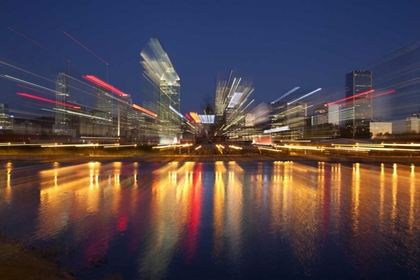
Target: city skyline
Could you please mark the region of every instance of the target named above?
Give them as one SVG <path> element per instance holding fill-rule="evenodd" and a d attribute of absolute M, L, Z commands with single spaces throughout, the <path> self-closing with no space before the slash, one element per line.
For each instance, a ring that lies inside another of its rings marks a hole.
<path fill-rule="evenodd" d="M 253 8 L 245 5 L 239 9 L 236 17 L 242 25 L 236 24 L 234 20 L 226 20 L 223 14 L 235 7 L 234 3 L 226 4 L 226 10 L 219 13 L 213 13 L 216 8 L 204 6 L 209 9 L 202 10 L 195 5 L 185 5 L 181 3 L 174 10 L 183 12 L 184 20 L 191 22 L 202 22 L 198 15 L 207 15 L 207 20 L 215 25 L 216 29 L 212 31 L 204 26 L 201 33 L 196 32 L 194 36 L 186 36 L 188 32 L 181 28 L 180 40 L 175 40 L 173 33 L 162 29 L 169 20 L 163 16 L 163 21 L 156 24 L 142 25 L 144 32 L 134 32 L 125 21 L 120 24 L 114 24 L 114 28 L 106 29 L 110 22 L 102 20 L 96 26 L 90 26 L 100 14 L 90 13 L 94 9 L 91 3 L 80 8 L 85 14 L 78 22 L 69 23 L 66 19 L 72 11 L 78 10 L 76 4 L 56 13 L 63 18 L 50 17 L 61 5 L 50 7 L 47 12 L 45 2 L 34 6 L 34 10 L 42 10 L 45 16 L 50 19 L 30 28 L 24 15 L 29 9 L 21 13 L 12 2 L 4 4 L 10 13 L 0 21 L 4 27 L 1 31 L 2 37 L 6 39 L 1 46 L 0 57 L 17 62 L 21 66 L 27 66 L 43 76 L 55 79 L 58 73 L 67 70 L 68 64 L 65 59 L 70 60 L 71 75 L 77 76 L 92 74 L 109 82 L 132 96 L 134 102 L 141 103 L 143 99 L 139 90 L 141 69 L 138 63 L 138 54 L 146 44 L 149 37 L 157 37 L 161 41 L 183 81 L 181 113 L 200 110 L 213 100 L 217 72 L 238 69 L 240 74 L 250 76 L 255 86 L 255 95 L 259 101 L 273 101 L 292 87 L 300 86 L 303 91 L 315 87 L 323 87 L 323 92 L 316 98 L 333 100 L 344 95 L 343 74 L 363 67 L 419 39 L 414 32 L 410 32 L 419 20 L 414 17 L 394 17 L 392 23 L 380 20 L 397 11 L 403 11 L 406 16 L 412 13 L 418 3 L 412 2 L 404 3 L 390 2 L 387 7 L 378 7 L 374 11 L 370 9 L 370 20 L 378 18 L 378 22 L 358 33 L 354 45 L 344 44 L 345 31 L 351 32 L 363 25 L 363 14 L 375 4 L 370 2 L 356 2 L 358 7 L 363 7 L 361 16 L 353 17 L 355 25 L 351 28 L 341 19 L 336 21 L 337 26 L 333 26 L 330 21 L 337 18 L 340 10 L 347 9 L 349 13 L 357 8 L 352 6 L 350 2 L 338 3 L 322 2 L 315 6 L 309 3 L 293 4 L 271 7 L 282 14 L 289 10 L 290 15 L 282 19 L 274 16 L 274 12 L 259 6 Z M 298 9 L 320 11 L 316 16 L 311 14 L 297 21 L 281 34 L 274 33 L 270 36 L 266 36 L 269 31 L 284 26 L 293 15 L 299 14 Z M 107 62 L 107 66 L 63 34 L 64 30 L 79 40 Z M 215 47 L 215 42 L 210 44 L 206 38 L 216 33 L 222 39 L 232 34 L 240 38 L 231 38 L 219 47 Z M 150 15 L 145 14 L 141 22 L 153 18 L 157 9 L 153 4 L 148 4 Z M 7 99 L 14 95 L 2 80 L 5 102 L 10 104 Z M 371 40 L 360 49 L 357 42 L 367 36 L 377 39 Z M 49 49 L 44 49 L 10 30 L 7 26 Z M 329 10 L 337 10 L 327 18 L 319 18 Z M 102 7 L 104 14 L 110 13 L 112 5 Z M 172 29 L 185 24 L 185 22 L 172 22 Z M 335 36 L 334 43 L 327 39 L 329 32 Z M 289 34 L 292 30 L 303 31 L 305 27 L 309 29 L 298 34 Z M 84 28 L 75 28 L 83 22 L 88 25 Z M 121 39 L 115 42 L 116 30 Z M 119 11 L 129 7 L 112 7 Z M 242 21 L 246 14 L 250 16 L 248 21 Z M 99 34 L 91 32 L 93 28 L 98 28 Z M 320 42 L 324 42 L 317 48 L 311 46 Z M 254 36 L 261 40 L 245 40 Z M 142 6 L 133 5 L 133 11 Z M 233 39 L 237 39 L 237 44 L 231 44 Z M 340 26 L 343 32 L 336 34 Z M 190 30 L 196 30 L 194 23 Z M 322 70 L 315 72 L 315 66 Z M 273 25 L 267 25 L 267 21 L 271 21 Z M 170 11 L 164 10 L 162 16 Z M 104 36 L 111 40 L 102 40 Z M 312 29 L 308 27 L 311 20 Z M 398 34 L 392 31 L 401 30 Z M 198 10 L 202 13 L 192 13 Z M 122 32 L 125 27 L 127 32 Z"/>

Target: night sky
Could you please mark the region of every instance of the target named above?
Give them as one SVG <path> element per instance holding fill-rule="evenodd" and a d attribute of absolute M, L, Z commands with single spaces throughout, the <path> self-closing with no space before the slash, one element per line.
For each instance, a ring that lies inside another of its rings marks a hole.
<path fill-rule="evenodd" d="M 134 102 L 142 104 L 140 53 L 150 37 L 158 38 L 169 56 L 181 79 L 181 109 L 182 113 L 201 110 L 213 99 L 217 72 L 227 73 L 233 68 L 239 75 L 254 82 L 255 90 L 253 96 L 259 101 L 272 101 L 295 86 L 300 86 L 303 94 L 320 87 L 325 89 L 316 95 L 317 100 L 339 97 L 344 94 L 344 73 L 361 68 L 407 45 L 420 40 L 420 1 L 390 1 L 384 0 L 352 1 L 254 1 L 79 1 L 13 1 L 1 0 L 0 5 L 0 58 L 53 80 L 59 71 L 67 71 L 67 64 L 61 57 L 26 40 L 6 28 L 12 28 L 33 39 L 50 50 L 71 61 L 71 74 L 79 78 L 83 75 L 92 74 L 106 81 L 106 65 L 62 33 L 66 31 L 109 63 L 109 82 L 118 88 L 132 95 Z M 12 102 L 16 97 L 12 81 L 0 80 L 1 102 Z M 0 74 L 7 74 L 7 68 L 1 67 Z"/>

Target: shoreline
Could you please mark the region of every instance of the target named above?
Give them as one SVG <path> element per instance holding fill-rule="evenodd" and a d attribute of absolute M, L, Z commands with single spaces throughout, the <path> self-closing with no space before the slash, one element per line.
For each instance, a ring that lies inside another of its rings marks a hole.
<path fill-rule="evenodd" d="M 108 161 L 147 162 L 215 162 L 220 161 L 227 162 L 231 161 L 242 162 L 263 162 L 286 161 L 313 161 L 333 163 L 391 163 L 414 164 L 420 164 L 420 156 L 415 157 L 405 156 L 395 156 L 391 157 L 379 156 L 351 156 L 329 156 L 307 155 L 295 155 L 291 156 L 271 155 L 264 155 L 260 154 L 254 155 L 234 155 L 230 154 L 224 155 L 155 155 L 152 154 L 148 155 L 93 155 L 89 156 L 79 155 L 73 155 L 69 156 L 65 155 L 0 155 L 0 161 L 35 162 L 51 163 L 52 162 L 89 162 L 93 161 L 104 162 Z"/>
<path fill-rule="evenodd" d="M 49 254 L 48 248 L 44 248 L 45 252 L 28 247 L 24 243 L 7 237 L 0 232 L 0 274 L 3 279 L 16 279 L 51 280 L 60 279 L 75 280 L 76 278 L 67 270 L 62 267 L 56 262 L 43 255 Z"/>

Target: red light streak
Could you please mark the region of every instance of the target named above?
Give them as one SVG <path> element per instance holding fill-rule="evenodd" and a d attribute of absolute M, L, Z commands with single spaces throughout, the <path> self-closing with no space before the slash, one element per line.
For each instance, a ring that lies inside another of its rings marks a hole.
<path fill-rule="evenodd" d="M 59 102 L 49 99 L 37 96 L 31 94 L 18 92 L 17 94 L 21 96 L 22 96 L 38 100 L 63 106 L 73 109 L 80 109 L 80 107 L 71 105 L 65 103 Z"/>
<path fill-rule="evenodd" d="M 101 58 L 92 51 L 86 47 L 70 35 L 66 32 L 64 31 L 62 32 L 78 44 L 88 51 L 93 55 L 104 63 L 108 66 L 108 63 Z"/>
<path fill-rule="evenodd" d="M 58 56 L 69 63 L 71 61 L 65 58 L 60 55 L 59 55 L 53 51 L 40 44 L 26 36 L 9 27 L 6 27 L 10 30 L 22 37 L 37 45 L 46 50 Z"/>
<path fill-rule="evenodd" d="M 386 92 L 375 94 L 377 95 L 372 95 L 371 99 L 372 97 L 372 99 L 378 97 L 385 95 L 390 94 L 395 92 L 395 90 L 391 90 Z M 370 98 L 365 98 L 360 100 L 359 100 L 356 102 L 354 103 L 356 103 L 367 100 L 368 99 Z"/>
<path fill-rule="evenodd" d="M 111 85 L 107 83 L 92 75 L 84 75 L 86 76 L 81 76 L 85 79 L 100 86 L 113 92 L 120 96 L 127 96 L 129 95 L 115 88 Z"/>
<path fill-rule="evenodd" d="M 191 116 L 190 117 L 188 113 L 185 113 L 185 115 L 190 122 L 194 123 L 194 121 Z"/>
<path fill-rule="evenodd" d="M 327 106 L 338 103 L 340 103 L 347 100 L 357 97 L 367 94 L 372 93 L 376 90 L 371 89 L 373 90 L 369 90 L 361 93 L 355 94 L 355 95 L 344 98 L 331 102 L 327 103 Z"/>
<path fill-rule="evenodd" d="M 202 168 L 202 163 L 198 163 L 194 166 L 193 177 L 193 186 L 191 196 L 191 203 L 192 207 L 190 215 L 190 219 L 188 223 L 186 240 L 187 258 L 187 262 L 192 261 L 196 253 L 197 248 L 197 244 L 201 219 L 202 197 L 202 184 L 201 180 Z"/>
<path fill-rule="evenodd" d="M 134 104 L 132 106 L 133 108 L 138 110 L 142 112 L 152 116 L 156 118 L 157 118 L 157 114 L 150 111 L 138 105 Z"/>

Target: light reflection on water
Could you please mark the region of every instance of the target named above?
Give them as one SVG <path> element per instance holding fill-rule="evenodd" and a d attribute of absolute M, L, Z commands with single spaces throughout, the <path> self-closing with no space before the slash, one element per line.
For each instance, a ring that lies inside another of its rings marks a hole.
<path fill-rule="evenodd" d="M 213 163 L 175 162 L 162 164 L 154 163 L 117 162 L 105 163 L 24 165 L 20 163 L 0 163 L 0 231 L 29 243 L 58 244 L 67 249 L 69 256 L 63 256 L 63 262 L 74 269 L 79 278 L 99 278 L 119 272 L 126 279 L 145 278 L 242 278 L 307 277 L 346 276 L 351 278 L 392 277 L 418 277 L 420 258 L 419 175 L 414 165 L 382 165 L 284 162 L 261 163 L 217 162 Z M 97 260 L 106 257 L 108 262 L 99 269 Z"/>

